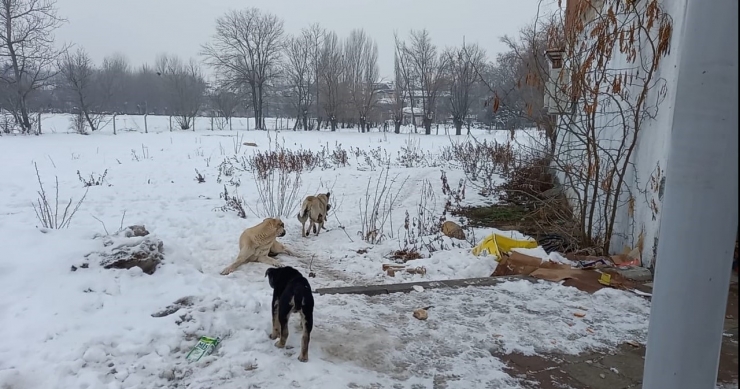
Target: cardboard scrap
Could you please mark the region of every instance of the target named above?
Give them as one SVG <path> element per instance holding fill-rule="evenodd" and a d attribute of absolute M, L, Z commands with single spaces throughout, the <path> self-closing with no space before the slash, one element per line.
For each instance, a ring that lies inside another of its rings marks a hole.
<path fill-rule="evenodd" d="M 571 269 L 570 265 L 557 263 L 545 260 L 544 261 L 540 258 L 513 251 L 509 254 L 503 254 L 494 272 L 491 276 L 524 275 L 530 275 L 538 269 Z"/>

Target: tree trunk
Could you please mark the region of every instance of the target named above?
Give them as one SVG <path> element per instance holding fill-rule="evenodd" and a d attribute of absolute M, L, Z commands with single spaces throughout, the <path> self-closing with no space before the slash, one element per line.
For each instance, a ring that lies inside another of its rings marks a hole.
<path fill-rule="evenodd" d="M 423 123 L 425 131 L 425 135 L 430 135 L 431 133 L 431 129 L 432 121 L 430 118 L 426 117 L 423 119 Z"/>
<path fill-rule="evenodd" d="M 400 134 L 401 124 L 402 126 L 402 121 L 400 120 L 394 120 L 394 133 L 396 134 Z"/>
<path fill-rule="evenodd" d="M 93 132 L 96 131 L 95 125 L 94 124 L 91 119 L 87 110 L 84 110 L 84 112 L 85 118 L 88 123 L 88 124 Z"/>
<path fill-rule="evenodd" d="M 460 136 L 462 133 L 462 124 L 463 126 L 462 120 L 454 116 L 453 121 L 455 128 L 455 134 L 456 136 Z"/>
<path fill-rule="evenodd" d="M 253 111 L 255 119 L 255 129 L 261 129 L 259 117 L 259 113 L 260 103 L 259 105 L 257 90 L 256 85 L 252 84 L 253 85 L 250 85 L 252 92 Z"/>
<path fill-rule="evenodd" d="M 335 132 L 337 128 L 337 120 L 335 119 L 330 119 L 331 129 L 332 132 Z"/>

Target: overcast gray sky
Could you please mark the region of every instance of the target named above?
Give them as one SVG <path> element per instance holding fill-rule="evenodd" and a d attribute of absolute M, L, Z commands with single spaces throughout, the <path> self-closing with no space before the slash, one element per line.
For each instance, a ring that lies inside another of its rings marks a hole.
<path fill-rule="evenodd" d="M 363 28 L 377 41 L 379 49 L 379 66 L 383 77 L 391 77 L 393 70 L 393 33 L 396 29 L 401 36 L 407 36 L 410 29 L 428 28 L 435 44 L 440 48 L 461 44 L 464 35 L 467 43 L 476 42 L 487 51 L 489 58 L 494 58 L 497 52 L 505 50 L 498 38 L 506 34 L 516 34 L 520 27 L 536 18 L 538 0 L 251 0 L 58 0 L 59 15 L 69 20 L 57 33 L 57 41 L 77 44 L 85 48 L 98 64 L 105 55 L 117 52 L 123 53 L 135 67 L 146 62 L 152 63 L 157 53 L 166 52 L 186 57 L 197 57 L 201 45 L 209 40 L 214 31 L 215 19 L 229 10 L 253 6 L 278 15 L 284 20 L 286 33 L 296 33 L 314 21 L 344 37 L 354 28 Z"/>

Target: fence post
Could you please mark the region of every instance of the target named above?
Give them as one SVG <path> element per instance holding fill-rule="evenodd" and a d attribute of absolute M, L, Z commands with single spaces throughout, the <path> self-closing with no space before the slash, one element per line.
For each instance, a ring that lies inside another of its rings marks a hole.
<path fill-rule="evenodd" d="M 41 116 L 41 113 L 39 112 L 37 113 L 38 131 L 38 135 L 42 134 Z"/>
<path fill-rule="evenodd" d="M 144 116 L 145 132 L 146 133 L 148 133 L 148 125 L 147 120 L 148 114 L 145 114 Z"/>
<path fill-rule="evenodd" d="M 214 131 L 214 118 L 212 115 L 210 119 L 211 125 L 211 131 Z"/>
<path fill-rule="evenodd" d="M 116 129 L 116 116 L 117 116 L 115 112 L 113 115 L 113 134 L 115 135 L 117 134 Z"/>
<path fill-rule="evenodd" d="M 169 131 L 172 132 L 172 117 L 170 114 L 169 119 Z"/>

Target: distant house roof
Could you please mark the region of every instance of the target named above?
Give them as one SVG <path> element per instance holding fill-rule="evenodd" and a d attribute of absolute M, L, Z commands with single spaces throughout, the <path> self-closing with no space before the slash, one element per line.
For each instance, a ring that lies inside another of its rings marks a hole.
<path fill-rule="evenodd" d="M 424 111 L 420 108 L 404 107 L 403 110 L 403 114 L 409 114 L 409 115 L 413 113 L 415 115 L 423 115 L 424 113 Z"/>

